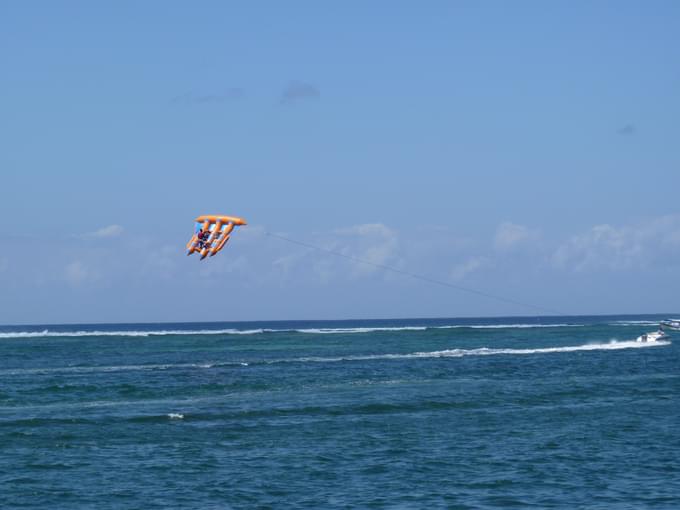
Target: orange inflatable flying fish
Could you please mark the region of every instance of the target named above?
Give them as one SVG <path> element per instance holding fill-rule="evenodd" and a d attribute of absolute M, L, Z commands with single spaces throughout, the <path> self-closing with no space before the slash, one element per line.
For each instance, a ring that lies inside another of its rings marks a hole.
<path fill-rule="evenodd" d="M 195 252 L 200 253 L 200 259 L 202 260 L 207 256 L 213 256 L 221 250 L 229 239 L 231 233 L 236 226 L 241 226 L 247 224 L 245 220 L 241 218 L 228 216 L 204 215 L 196 218 L 195 228 L 195 232 L 191 239 L 187 245 L 187 256 Z"/>

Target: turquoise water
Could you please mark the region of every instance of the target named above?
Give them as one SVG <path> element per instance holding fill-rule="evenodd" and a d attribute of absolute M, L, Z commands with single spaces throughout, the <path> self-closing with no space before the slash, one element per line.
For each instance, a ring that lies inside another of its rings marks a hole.
<path fill-rule="evenodd" d="M 357 508 L 680 508 L 680 333 L 655 346 L 633 342 L 638 335 L 654 330 L 660 316 L 588 317 L 365 321 L 0 327 L 0 508 Z"/>

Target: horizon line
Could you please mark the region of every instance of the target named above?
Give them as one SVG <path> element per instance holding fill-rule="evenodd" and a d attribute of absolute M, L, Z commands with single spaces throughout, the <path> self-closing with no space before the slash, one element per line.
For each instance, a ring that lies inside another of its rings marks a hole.
<path fill-rule="evenodd" d="M 462 316 L 414 317 L 368 318 L 322 319 L 269 319 L 247 320 L 227 320 L 221 321 L 217 320 L 199 321 L 161 321 L 139 322 L 74 322 L 52 323 L 26 323 L 0 324 L 0 328 L 5 327 L 23 327 L 56 326 L 60 327 L 67 326 L 90 326 L 137 325 L 143 326 L 163 324 L 244 324 L 267 323 L 302 322 L 347 322 L 370 321 L 389 321 L 408 320 L 412 321 L 425 320 L 468 320 L 479 319 L 483 320 L 496 319 L 560 319 L 580 317 L 584 318 L 593 317 L 655 316 L 665 316 L 680 315 L 680 312 L 656 312 L 654 313 L 633 313 L 591 314 L 557 315 L 508 315 L 486 316 Z"/>

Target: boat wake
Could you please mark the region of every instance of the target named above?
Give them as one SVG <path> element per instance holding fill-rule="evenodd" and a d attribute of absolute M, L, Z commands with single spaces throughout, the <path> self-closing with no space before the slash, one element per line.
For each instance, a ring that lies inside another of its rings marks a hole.
<path fill-rule="evenodd" d="M 653 347 L 667 346 L 672 343 L 668 341 L 643 342 L 631 341 L 613 341 L 606 343 L 596 343 L 571 346 L 518 349 L 508 348 L 490 348 L 484 347 L 473 349 L 450 349 L 437 351 L 406 353 L 408 354 L 381 354 L 361 356 L 335 357 L 301 358 L 300 361 L 332 362 L 343 361 L 352 361 L 390 359 L 440 358 L 457 358 L 467 356 L 517 355 L 543 354 L 588 351 L 635 349 Z"/>
<path fill-rule="evenodd" d="M 233 369 L 252 366 L 269 365 L 283 363 L 327 363 L 353 361 L 392 360 L 423 359 L 432 358 L 459 358 L 469 356 L 522 355 L 562 353 L 584 351 L 598 351 L 632 349 L 638 349 L 671 345 L 670 341 L 639 342 L 635 341 L 618 341 L 614 340 L 607 343 L 596 343 L 570 346 L 518 349 L 508 348 L 492 348 L 484 347 L 472 349 L 450 349 L 435 351 L 404 353 L 391 353 L 368 355 L 357 355 L 337 357 L 307 357 L 266 360 L 202 362 L 198 363 L 179 363 L 111 366 L 78 366 L 56 367 L 13 368 L 0 370 L 0 376 L 58 373 L 143 371 L 209 369 Z"/>

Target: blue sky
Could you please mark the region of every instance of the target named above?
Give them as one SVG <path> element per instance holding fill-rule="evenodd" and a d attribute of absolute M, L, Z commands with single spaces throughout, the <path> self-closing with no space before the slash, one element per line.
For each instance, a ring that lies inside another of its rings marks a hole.
<path fill-rule="evenodd" d="M 509 315 L 527 315 L 535 311 L 410 279 L 268 237 L 267 231 L 446 282 L 570 313 L 631 313 L 679 311 L 676 282 L 680 276 L 680 212 L 676 203 L 680 177 L 680 5 L 676 2 L 200 2 L 15 2 L 0 4 L 0 211 L 0 323 L 289 319 Z M 237 231 L 225 252 L 203 263 L 183 252 L 198 214 L 228 214 L 246 217 L 250 225 Z"/>

